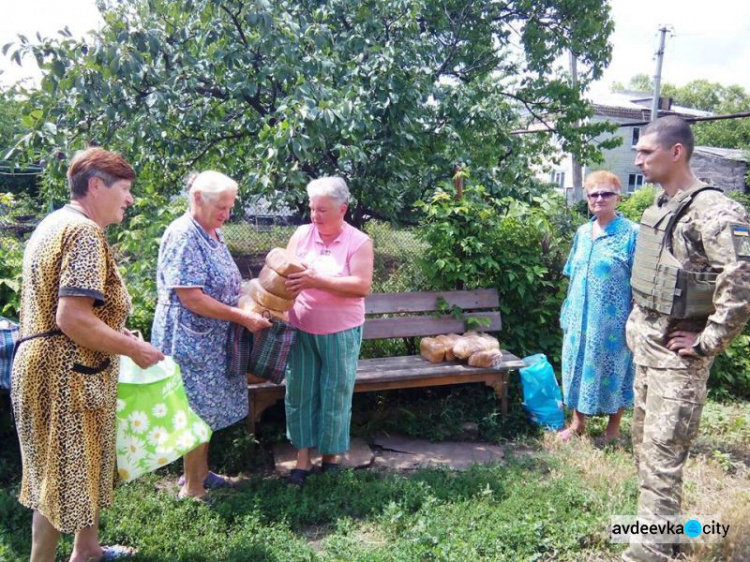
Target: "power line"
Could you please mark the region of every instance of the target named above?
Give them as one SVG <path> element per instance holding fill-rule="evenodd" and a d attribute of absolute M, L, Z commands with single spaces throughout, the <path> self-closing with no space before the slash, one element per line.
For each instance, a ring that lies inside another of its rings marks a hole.
<path fill-rule="evenodd" d="M 726 114 L 724 115 L 688 117 L 680 116 L 683 120 L 689 123 L 715 121 L 733 119 L 750 118 L 750 112 L 742 112 L 738 113 Z M 554 133 L 558 131 L 554 128 L 542 129 L 530 130 L 528 129 L 512 131 L 511 134 L 516 135 L 530 134 L 547 133 Z M 616 124 L 619 128 L 624 127 L 643 126 L 647 125 L 651 122 L 647 120 L 645 121 L 635 121 Z M 677 113 L 669 113 L 673 114 Z"/>

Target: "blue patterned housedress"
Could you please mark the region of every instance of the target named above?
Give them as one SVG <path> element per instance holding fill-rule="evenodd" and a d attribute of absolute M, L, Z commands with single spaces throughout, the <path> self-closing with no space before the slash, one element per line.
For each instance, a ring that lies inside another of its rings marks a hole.
<path fill-rule="evenodd" d="M 248 414 L 248 399 L 245 376 L 228 376 L 227 359 L 227 341 L 230 322 L 197 315 L 180 304 L 175 288 L 201 288 L 206 294 L 227 305 L 235 306 L 239 300 L 241 276 L 219 230 L 218 241 L 209 236 L 190 214 L 186 214 L 172 222 L 165 232 L 160 245 L 157 270 L 158 299 L 152 331 L 152 343 L 165 354 L 173 357 L 180 367 L 190 405 L 196 413 L 216 431 L 233 424 Z"/>
<path fill-rule="evenodd" d="M 564 333 L 562 353 L 562 366 L 564 399 L 567 407 L 586 415 L 615 414 L 619 409 L 633 407 L 633 394 L 634 370 L 631 353 L 625 341 L 625 325 L 631 309 L 631 289 L 630 280 L 638 229 L 638 225 L 619 215 L 605 229 L 600 238 L 592 239 L 594 219 L 583 225 L 578 229 L 563 273 L 570 278 L 568 293 L 562 308 L 560 323 Z"/>

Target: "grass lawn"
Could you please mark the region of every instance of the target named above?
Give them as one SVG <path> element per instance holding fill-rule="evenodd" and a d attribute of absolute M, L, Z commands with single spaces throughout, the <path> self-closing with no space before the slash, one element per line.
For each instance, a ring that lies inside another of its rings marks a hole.
<path fill-rule="evenodd" d="M 282 417 L 272 409 L 257 443 L 245 433 L 242 425 L 217 433 L 212 444 L 212 466 L 246 477 L 237 489 L 216 492 L 214 507 L 175 500 L 179 463 L 117 489 L 115 505 L 103 513 L 101 530 L 104 543 L 126 543 L 140 549 L 135 561 L 271 561 L 356 560 L 360 561 L 581 560 L 617 560 L 623 548 L 608 541 L 607 525 L 612 514 L 633 514 L 636 500 L 636 477 L 629 445 L 600 448 L 594 444 L 604 427 L 604 419 L 592 419 L 588 436 L 565 445 L 527 425 L 516 401 L 507 420 L 499 420 L 492 392 L 476 384 L 447 389 L 356 395 L 353 432 L 366 438 L 380 431 L 397 431 L 434 439 L 458 439 L 462 422 L 476 422 L 483 438 L 506 446 L 506 462 L 459 472 L 432 470 L 398 473 L 369 469 L 311 477 L 303 490 L 291 488 L 273 474 L 269 450 L 272 443 L 283 438 Z M 698 547 L 687 560 L 750 560 L 750 402 L 726 405 L 710 402 L 705 409 L 703 428 L 687 468 L 684 513 L 709 514 L 732 526 L 729 539 Z M 0 436 L 0 561 L 28 560 L 31 513 L 16 503 L 20 471 L 14 435 L 6 420 Z M 72 545 L 68 536 L 60 547 L 60 560 L 66 560 Z M 624 417 L 624 434 L 629 432 L 630 418 Z"/>

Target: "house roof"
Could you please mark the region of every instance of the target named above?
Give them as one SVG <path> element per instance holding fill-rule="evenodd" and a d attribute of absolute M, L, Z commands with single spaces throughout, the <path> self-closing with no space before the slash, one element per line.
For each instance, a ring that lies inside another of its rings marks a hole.
<path fill-rule="evenodd" d="M 694 154 L 698 154 L 717 157 L 732 160 L 743 162 L 750 162 L 750 151 L 739 149 L 733 149 L 705 146 L 694 146 Z"/>
<path fill-rule="evenodd" d="M 648 93 L 625 90 L 598 94 L 590 99 L 596 115 L 602 116 L 638 120 L 649 120 L 653 95 Z M 673 114 L 684 116 L 710 116 L 710 112 L 680 106 L 672 105 L 669 111 L 659 110 L 660 115 Z"/>

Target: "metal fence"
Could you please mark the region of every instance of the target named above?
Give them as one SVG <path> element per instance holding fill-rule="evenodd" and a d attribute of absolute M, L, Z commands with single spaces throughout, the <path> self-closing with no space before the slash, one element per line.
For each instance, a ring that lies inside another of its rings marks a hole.
<path fill-rule="evenodd" d="M 380 221 L 370 221 L 364 226 L 364 230 L 373 240 L 375 255 L 374 292 L 402 290 L 417 290 L 423 288 L 418 263 L 424 252 L 425 244 L 418 239 L 415 227 L 400 227 Z M 244 278 L 256 277 L 263 266 L 266 254 L 274 247 L 285 247 L 297 227 L 293 224 L 266 224 L 250 220 L 244 220 L 225 224 L 222 230 L 230 250 Z"/>

